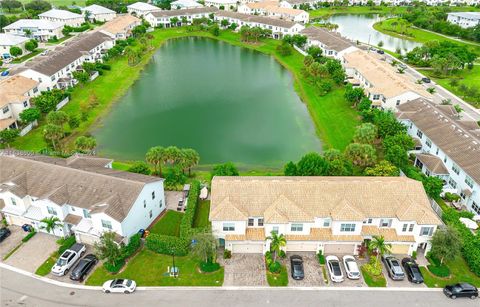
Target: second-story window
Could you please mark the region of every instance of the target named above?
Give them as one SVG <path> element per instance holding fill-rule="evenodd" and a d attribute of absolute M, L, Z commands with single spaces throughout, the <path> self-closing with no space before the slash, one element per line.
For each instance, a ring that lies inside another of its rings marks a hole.
<path fill-rule="evenodd" d="M 408 228 L 408 224 L 403 224 L 402 228 L 402 232 L 406 232 Z"/>
<path fill-rule="evenodd" d="M 355 231 L 355 227 L 356 225 L 352 223 L 342 223 L 340 227 L 340 231 L 343 232 L 353 232 Z"/>
<path fill-rule="evenodd" d="M 47 206 L 47 210 L 49 214 L 54 215 L 56 216 L 57 214 L 56 210 L 53 208 L 49 206 Z"/>
<path fill-rule="evenodd" d="M 323 227 L 330 227 L 331 223 L 331 220 L 329 219 L 324 219 L 323 222 Z"/>
<path fill-rule="evenodd" d="M 15 198 L 12 197 L 11 199 L 12 205 L 16 206 L 17 204 Z"/>
<path fill-rule="evenodd" d="M 263 227 L 264 225 L 264 219 L 263 218 L 259 218 L 257 224 L 258 222 L 258 226 L 260 227 Z"/>
<path fill-rule="evenodd" d="M 111 221 L 101 220 L 102 226 L 104 228 L 110 229 L 111 231 L 112 227 Z"/>
<path fill-rule="evenodd" d="M 392 219 L 381 219 L 380 222 L 380 227 L 390 227 L 392 222 Z"/>
<path fill-rule="evenodd" d="M 419 130 L 417 130 L 417 135 L 421 140 L 423 136 L 423 133 Z"/>
<path fill-rule="evenodd" d="M 153 191 L 152 194 L 152 200 L 155 199 L 155 191 Z"/>
<path fill-rule="evenodd" d="M 254 219 L 253 218 L 249 218 L 248 221 L 248 226 L 250 227 L 254 226 Z"/>
<path fill-rule="evenodd" d="M 458 166 L 454 163 L 452 163 L 452 170 L 458 175 L 460 172 L 460 170 Z"/>
<path fill-rule="evenodd" d="M 473 189 L 474 183 L 473 179 L 471 177 L 467 176 L 465 178 L 465 182 L 469 187 Z"/>
<path fill-rule="evenodd" d="M 291 231 L 294 232 L 299 232 L 303 231 L 303 224 L 291 224 Z"/>
<path fill-rule="evenodd" d="M 272 232 L 278 234 L 279 232 L 279 227 L 277 226 L 273 226 L 272 228 Z"/>
<path fill-rule="evenodd" d="M 432 236 L 433 234 L 433 227 L 421 227 L 420 231 L 420 235 L 423 236 Z"/>
<path fill-rule="evenodd" d="M 432 143 L 430 139 L 426 139 L 426 144 L 429 148 L 430 147 L 432 146 Z"/>
<path fill-rule="evenodd" d="M 87 209 L 83 209 L 83 216 L 86 218 L 91 218 L 91 217 Z"/>
<path fill-rule="evenodd" d="M 235 224 L 233 223 L 223 223 L 223 231 L 235 231 Z"/>

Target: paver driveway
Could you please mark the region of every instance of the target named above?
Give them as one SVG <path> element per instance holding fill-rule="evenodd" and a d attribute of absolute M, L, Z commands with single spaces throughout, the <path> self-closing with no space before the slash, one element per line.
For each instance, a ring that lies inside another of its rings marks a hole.
<path fill-rule="evenodd" d="M 293 287 L 298 286 L 312 286 L 310 287 L 319 286 L 326 286 L 323 280 L 322 271 L 319 262 L 318 262 L 316 254 L 312 252 L 294 252 L 290 253 L 287 253 L 287 257 L 285 260 L 285 264 L 287 268 L 289 283 L 288 285 Z M 305 276 L 303 280 L 295 280 L 291 277 L 291 273 L 290 256 L 297 255 L 302 256 Z"/>
<path fill-rule="evenodd" d="M 263 255 L 259 254 L 232 254 L 232 259 L 224 259 L 224 286 L 267 286 L 266 276 L 266 272 Z"/>
<path fill-rule="evenodd" d="M 5 239 L 0 244 L 0 261 L 3 261 L 3 257 L 5 256 L 11 251 L 19 244 L 20 244 L 23 237 L 27 235 L 27 232 L 24 232 L 19 226 L 15 226 L 11 225 L 13 226 L 8 226 L 8 228 L 11 232 L 10 236 Z"/>
<path fill-rule="evenodd" d="M 58 249 L 58 246 L 56 242 L 57 238 L 51 235 L 42 232 L 38 233 L 28 241 L 21 246 L 16 252 L 5 261 L 5 263 L 13 266 L 33 273 L 54 251 Z"/>
<path fill-rule="evenodd" d="M 382 260 L 382 271 L 387 281 L 387 287 L 408 287 L 425 288 L 426 286 L 424 283 L 420 284 L 416 284 L 409 282 L 408 278 L 405 276 L 404 280 L 400 281 L 392 280 L 389 276 L 384 262 Z M 401 260 L 405 257 L 410 257 L 406 255 L 404 256 L 398 255 L 394 255 L 401 263 Z M 402 270 L 406 271 L 405 270 L 402 265 Z"/>

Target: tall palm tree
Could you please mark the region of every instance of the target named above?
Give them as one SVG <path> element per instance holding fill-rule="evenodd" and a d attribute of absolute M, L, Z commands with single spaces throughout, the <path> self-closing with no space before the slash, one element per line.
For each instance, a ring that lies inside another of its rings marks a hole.
<path fill-rule="evenodd" d="M 377 251 L 377 255 L 376 257 L 378 262 L 378 257 L 383 255 L 386 254 L 391 253 L 392 244 L 388 243 L 386 243 L 384 237 L 382 236 L 373 236 L 373 238 L 370 242 L 369 247 L 371 250 L 375 250 Z"/>
<path fill-rule="evenodd" d="M 165 162 L 166 162 L 173 165 L 174 164 L 176 164 L 182 161 L 182 153 L 180 149 L 178 147 L 174 146 L 167 146 L 169 147 L 165 148 Z"/>
<path fill-rule="evenodd" d="M 60 140 L 63 137 L 64 133 L 63 129 L 60 126 L 52 124 L 47 124 L 44 129 L 43 134 L 44 132 L 44 137 L 52 142 L 53 147 L 56 152 L 57 149 L 57 145 L 56 141 Z"/>
<path fill-rule="evenodd" d="M 146 154 L 146 158 L 145 156 L 146 161 L 154 166 L 154 170 L 161 178 L 162 174 L 162 164 L 165 160 L 165 148 L 161 146 L 157 146 L 150 148 Z"/>
<path fill-rule="evenodd" d="M 200 158 L 198 152 L 193 149 L 189 148 L 186 149 L 182 150 L 184 155 L 184 160 L 185 164 L 184 165 L 187 169 L 188 167 L 189 176 L 191 176 L 191 168 L 199 164 Z"/>
<path fill-rule="evenodd" d="M 41 229 L 45 229 L 48 233 L 50 233 L 54 234 L 55 229 L 64 226 L 60 223 L 60 219 L 58 217 L 54 216 L 50 216 L 43 219 L 39 222 L 45 224 L 40 226 Z"/>
<path fill-rule="evenodd" d="M 272 231 L 270 236 L 269 236 L 265 239 L 270 241 L 270 251 L 273 252 L 273 262 L 275 262 L 277 256 L 280 251 L 281 247 L 285 246 L 286 244 L 286 240 L 283 234 L 280 234 L 280 235 L 276 232 Z"/>

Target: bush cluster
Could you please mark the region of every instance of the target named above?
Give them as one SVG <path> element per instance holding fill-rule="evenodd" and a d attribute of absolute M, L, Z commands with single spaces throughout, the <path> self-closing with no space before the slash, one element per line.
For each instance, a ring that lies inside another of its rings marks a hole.
<path fill-rule="evenodd" d="M 382 274 L 382 266 L 380 262 L 381 261 L 378 261 L 376 257 L 370 257 L 370 262 L 364 265 L 363 266 L 363 267 L 367 273 L 374 276 L 378 276 Z"/>
<path fill-rule="evenodd" d="M 202 272 L 204 272 L 208 273 L 217 271 L 220 269 L 220 265 L 219 263 L 207 262 L 201 262 L 200 264 L 200 268 Z"/>
<path fill-rule="evenodd" d="M 111 273 L 114 274 L 118 273 L 125 264 L 125 260 L 120 260 L 122 261 L 118 261 L 116 265 L 113 265 L 108 262 L 104 262 L 104 264 L 103 265 L 106 270 Z"/>
<path fill-rule="evenodd" d="M 188 254 L 188 248 L 189 242 L 187 239 L 179 237 L 165 235 L 155 234 L 150 234 L 146 239 L 146 247 L 151 250 L 158 253 L 171 255 L 173 254 L 179 256 L 184 256 Z"/>
<path fill-rule="evenodd" d="M 191 185 L 187 203 L 187 207 L 184 215 L 182 218 L 180 226 L 180 237 L 188 238 L 199 231 L 193 229 L 193 223 L 198 203 L 198 198 L 200 190 L 200 185 L 199 181 L 195 181 L 191 183 Z"/>
<path fill-rule="evenodd" d="M 232 256 L 232 254 L 230 250 L 226 249 L 224 251 L 224 259 L 230 259 Z"/>
<path fill-rule="evenodd" d="M 317 258 L 319 262 L 319 264 L 324 265 L 325 265 L 325 257 L 322 252 L 323 251 L 319 251 L 317 254 Z"/>

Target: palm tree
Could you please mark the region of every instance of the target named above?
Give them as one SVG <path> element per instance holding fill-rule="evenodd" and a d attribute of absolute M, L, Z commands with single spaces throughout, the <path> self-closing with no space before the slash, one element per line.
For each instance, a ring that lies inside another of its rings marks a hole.
<path fill-rule="evenodd" d="M 187 169 L 188 167 L 189 176 L 191 176 L 191 168 L 199 164 L 200 158 L 198 152 L 193 149 L 189 148 L 181 150 L 183 151 L 184 161 L 184 165 Z"/>
<path fill-rule="evenodd" d="M 60 223 L 60 219 L 58 217 L 54 216 L 50 216 L 43 219 L 40 222 L 44 224 L 45 225 L 40 226 L 41 229 L 45 229 L 48 233 L 50 233 L 54 234 L 54 230 L 59 227 L 60 227 L 64 226 Z"/>
<path fill-rule="evenodd" d="M 56 141 L 60 140 L 60 138 L 62 138 L 64 134 L 63 130 L 60 126 L 52 124 L 47 124 L 45 127 L 43 132 L 46 139 L 51 141 L 54 149 L 56 152 Z"/>
<path fill-rule="evenodd" d="M 266 240 L 270 240 L 270 251 L 273 252 L 273 262 L 277 261 L 276 260 L 277 255 L 280 251 L 281 247 L 282 247 L 286 245 L 286 240 L 283 234 L 280 234 L 280 235 L 276 232 L 272 231 L 270 236 L 266 238 Z"/>
<path fill-rule="evenodd" d="M 129 46 L 125 48 L 124 53 L 127 57 L 128 61 L 128 63 L 130 66 L 134 66 L 137 58 L 137 54 L 135 50 L 130 46 Z"/>
<path fill-rule="evenodd" d="M 388 243 L 386 243 L 384 237 L 382 236 L 373 236 L 373 239 L 370 241 L 369 245 L 369 249 L 378 251 L 377 252 L 377 256 L 376 257 L 378 262 L 378 259 L 379 255 L 381 256 L 385 254 L 391 253 L 392 244 Z"/>
<path fill-rule="evenodd" d="M 146 161 L 154 166 L 154 170 L 161 178 L 162 174 L 162 169 L 161 165 L 165 160 L 165 148 L 161 146 L 157 146 L 149 149 L 145 156 Z"/>
<path fill-rule="evenodd" d="M 165 162 L 174 165 L 172 164 L 176 164 L 182 161 L 182 153 L 180 149 L 178 147 L 174 146 L 170 146 L 166 148 L 165 149 Z"/>

